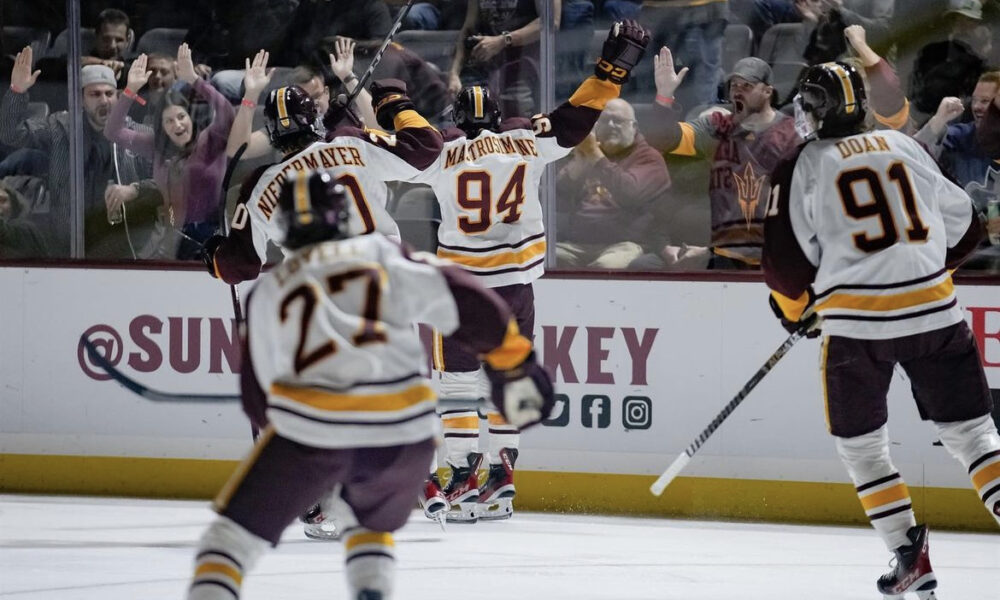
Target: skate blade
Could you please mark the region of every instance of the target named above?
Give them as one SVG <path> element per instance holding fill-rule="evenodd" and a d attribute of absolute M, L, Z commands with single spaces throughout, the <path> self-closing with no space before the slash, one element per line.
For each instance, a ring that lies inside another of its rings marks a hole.
<path fill-rule="evenodd" d="M 445 513 L 447 522 L 450 523 L 476 523 L 479 518 L 477 507 L 477 503 L 468 503 L 452 504 L 451 509 Z"/>
<path fill-rule="evenodd" d="M 436 515 L 434 520 L 438 523 L 443 533 L 446 533 L 446 521 L 447 523 L 446 515 L 446 511 L 442 511 Z"/>
<path fill-rule="evenodd" d="M 503 520 L 511 518 L 513 513 L 512 498 L 499 498 L 490 502 L 478 504 L 479 518 L 483 520 Z"/>
<path fill-rule="evenodd" d="M 341 532 L 338 528 L 325 529 L 320 525 L 315 525 L 311 526 L 307 525 L 303 530 L 305 536 L 310 539 L 321 541 L 338 541 L 341 537 Z"/>

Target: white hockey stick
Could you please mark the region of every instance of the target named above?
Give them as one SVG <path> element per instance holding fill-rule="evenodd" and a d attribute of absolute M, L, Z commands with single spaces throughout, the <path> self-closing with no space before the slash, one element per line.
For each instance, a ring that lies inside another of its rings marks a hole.
<path fill-rule="evenodd" d="M 92 363 L 101 369 L 116 382 L 137 395 L 152 402 L 197 403 L 222 403 L 237 402 L 241 399 L 240 395 L 230 394 L 171 393 L 150 388 L 126 375 L 112 365 L 90 340 L 81 335 L 80 342 L 85 348 Z M 451 408 L 468 408 L 473 409 L 491 407 L 492 403 L 489 399 L 455 398 L 437 399 L 439 406 Z"/>
<path fill-rule="evenodd" d="M 757 371 L 736 395 L 717 415 L 685 451 L 681 453 L 650 487 L 650 492 L 656 496 L 660 496 L 666 488 L 673 480 L 686 466 L 694 455 L 715 431 L 742 402 L 763 378 L 800 339 L 806 335 L 808 328 L 800 328 L 788 337 Z"/>

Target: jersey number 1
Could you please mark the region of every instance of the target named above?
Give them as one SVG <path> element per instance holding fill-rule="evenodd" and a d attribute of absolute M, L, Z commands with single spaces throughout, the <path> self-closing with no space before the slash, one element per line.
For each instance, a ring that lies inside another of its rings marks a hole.
<path fill-rule="evenodd" d="M 867 166 L 842 172 L 837 179 L 837 185 L 846 214 L 855 219 L 877 217 L 881 223 L 882 235 L 870 238 L 867 232 L 860 232 L 853 234 L 853 240 L 856 247 L 867 253 L 875 252 L 891 247 L 900 239 L 901 233 L 896 225 L 895 218 L 879 173 Z M 891 164 L 885 175 L 899 188 L 909 226 L 905 230 L 905 235 L 910 242 L 923 242 L 927 240 L 929 231 L 922 221 L 919 213 L 913 188 L 908 172 L 903 163 L 898 161 Z M 860 205 L 854 190 L 854 185 L 865 183 L 870 191 L 871 202 Z"/>
<path fill-rule="evenodd" d="M 477 212 L 475 219 L 465 215 L 458 216 L 458 228 L 467 234 L 481 233 L 489 229 L 492 223 L 492 205 L 491 188 L 492 178 L 489 172 L 480 170 L 461 171 L 457 179 L 457 202 L 464 209 Z M 517 166 L 507 182 L 497 202 L 496 213 L 507 213 L 503 219 L 503 223 L 515 223 L 521 218 L 520 207 L 524 200 L 524 181 L 526 164 L 522 163 Z M 479 194 L 470 194 L 470 189 L 475 183 Z"/>

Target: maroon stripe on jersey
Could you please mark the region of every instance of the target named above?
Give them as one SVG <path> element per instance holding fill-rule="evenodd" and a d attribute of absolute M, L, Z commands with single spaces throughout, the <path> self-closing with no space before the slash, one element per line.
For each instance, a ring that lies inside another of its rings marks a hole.
<path fill-rule="evenodd" d="M 240 596 L 237 591 L 227 584 L 218 581 L 208 580 L 201 580 L 193 583 L 189 588 L 193 590 L 197 586 L 216 586 L 225 590 L 231 594 L 235 600 L 238 600 Z"/>
<path fill-rule="evenodd" d="M 983 502 L 986 502 L 988 498 L 989 498 L 994 494 L 1000 492 L 1000 484 L 991 488 L 984 493 L 981 498 Z"/>
<path fill-rule="evenodd" d="M 447 432 L 443 434 L 445 438 L 478 438 L 479 436 L 478 432 L 476 433 L 449 433 Z"/>
<path fill-rule="evenodd" d="M 417 379 L 416 383 L 424 383 L 423 375 L 418 372 L 413 372 L 400 377 L 386 380 L 372 380 L 360 381 L 343 388 L 338 388 L 331 386 L 318 385 L 298 386 L 288 386 L 291 387 L 300 387 L 303 389 L 318 389 L 335 393 L 344 393 L 349 391 L 358 387 L 373 385 L 390 385 L 399 383 L 413 379 Z"/>
<path fill-rule="evenodd" d="M 535 262 L 522 267 L 515 267 L 481 272 L 475 271 L 468 271 L 468 273 L 477 276 L 492 276 L 496 275 L 530 270 L 543 263 L 544 261 L 544 257 Z"/>
<path fill-rule="evenodd" d="M 873 487 L 886 483 L 895 479 L 899 479 L 900 475 L 897 473 L 890 475 L 856 487 L 857 492 L 862 492 Z"/>
<path fill-rule="evenodd" d="M 876 514 L 870 516 L 869 519 L 873 521 L 876 520 L 887 517 L 907 511 L 912 509 L 912 504 L 908 503 L 908 504 Z"/>
<path fill-rule="evenodd" d="M 269 409 L 283 412 L 294 415 L 301 418 L 321 423 L 335 425 L 383 426 L 386 425 L 394 425 L 409 422 L 432 414 L 436 414 L 436 410 L 432 408 L 410 416 L 393 420 L 364 421 L 330 418 L 323 418 L 305 414 L 296 410 L 282 406 L 269 405 Z"/>
<path fill-rule="evenodd" d="M 492 246 L 475 248 L 462 246 L 452 246 L 438 243 L 438 247 L 450 250 L 456 250 L 468 252 L 476 252 L 483 253 L 508 248 L 517 248 L 541 238 L 544 238 L 545 234 L 544 232 L 526 238 L 518 242 L 511 244 L 500 244 Z"/>
<path fill-rule="evenodd" d="M 908 286 L 917 284 L 932 280 L 944 274 L 947 269 L 942 269 L 931 274 L 910 280 L 887 284 L 843 284 L 832 287 L 820 293 L 815 294 L 815 298 L 818 299 L 825 297 L 835 291 L 846 289 L 871 290 L 889 289 Z"/>
<path fill-rule="evenodd" d="M 919 317 L 947 310 L 957 305 L 957 298 L 953 298 L 952 301 L 944 305 L 920 311 L 915 312 L 889 316 L 870 316 L 848 315 L 833 315 L 823 314 L 823 320 L 848 320 L 872 322 L 885 322 L 902 320 Z"/>
<path fill-rule="evenodd" d="M 1000 455 L 1000 450 L 995 450 L 984 455 L 972 463 L 969 468 L 968 471 L 970 474 L 981 464 L 987 460 L 996 456 Z"/>

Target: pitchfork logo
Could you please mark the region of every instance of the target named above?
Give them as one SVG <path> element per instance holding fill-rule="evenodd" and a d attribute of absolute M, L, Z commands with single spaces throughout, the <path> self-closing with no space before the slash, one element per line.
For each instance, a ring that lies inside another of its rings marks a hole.
<path fill-rule="evenodd" d="M 735 181 L 738 195 L 738 201 L 749 230 L 757 206 L 759 202 L 764 183 L 767 177 L 766 175 L 756 176 L 752 163 L 748 162 L 747 163 L 742 176 L 733 172 L 733 177 Z"/>
<path fill-rule="evenodd" d="M 88 377 L 100 381 L 105 381 L 111 379 L 101 368 L 93 364 L 86 348 L 83 343 L 84 338 L 90 340 L 96 349 L 112 366 L 116 366 L 121 360 L 124 352 L 123 340 L 116 330 L 106 324 L 99 324 L 91 327 L 85 331 L 77 348 L 78 360 L 81 369 Z"/>

